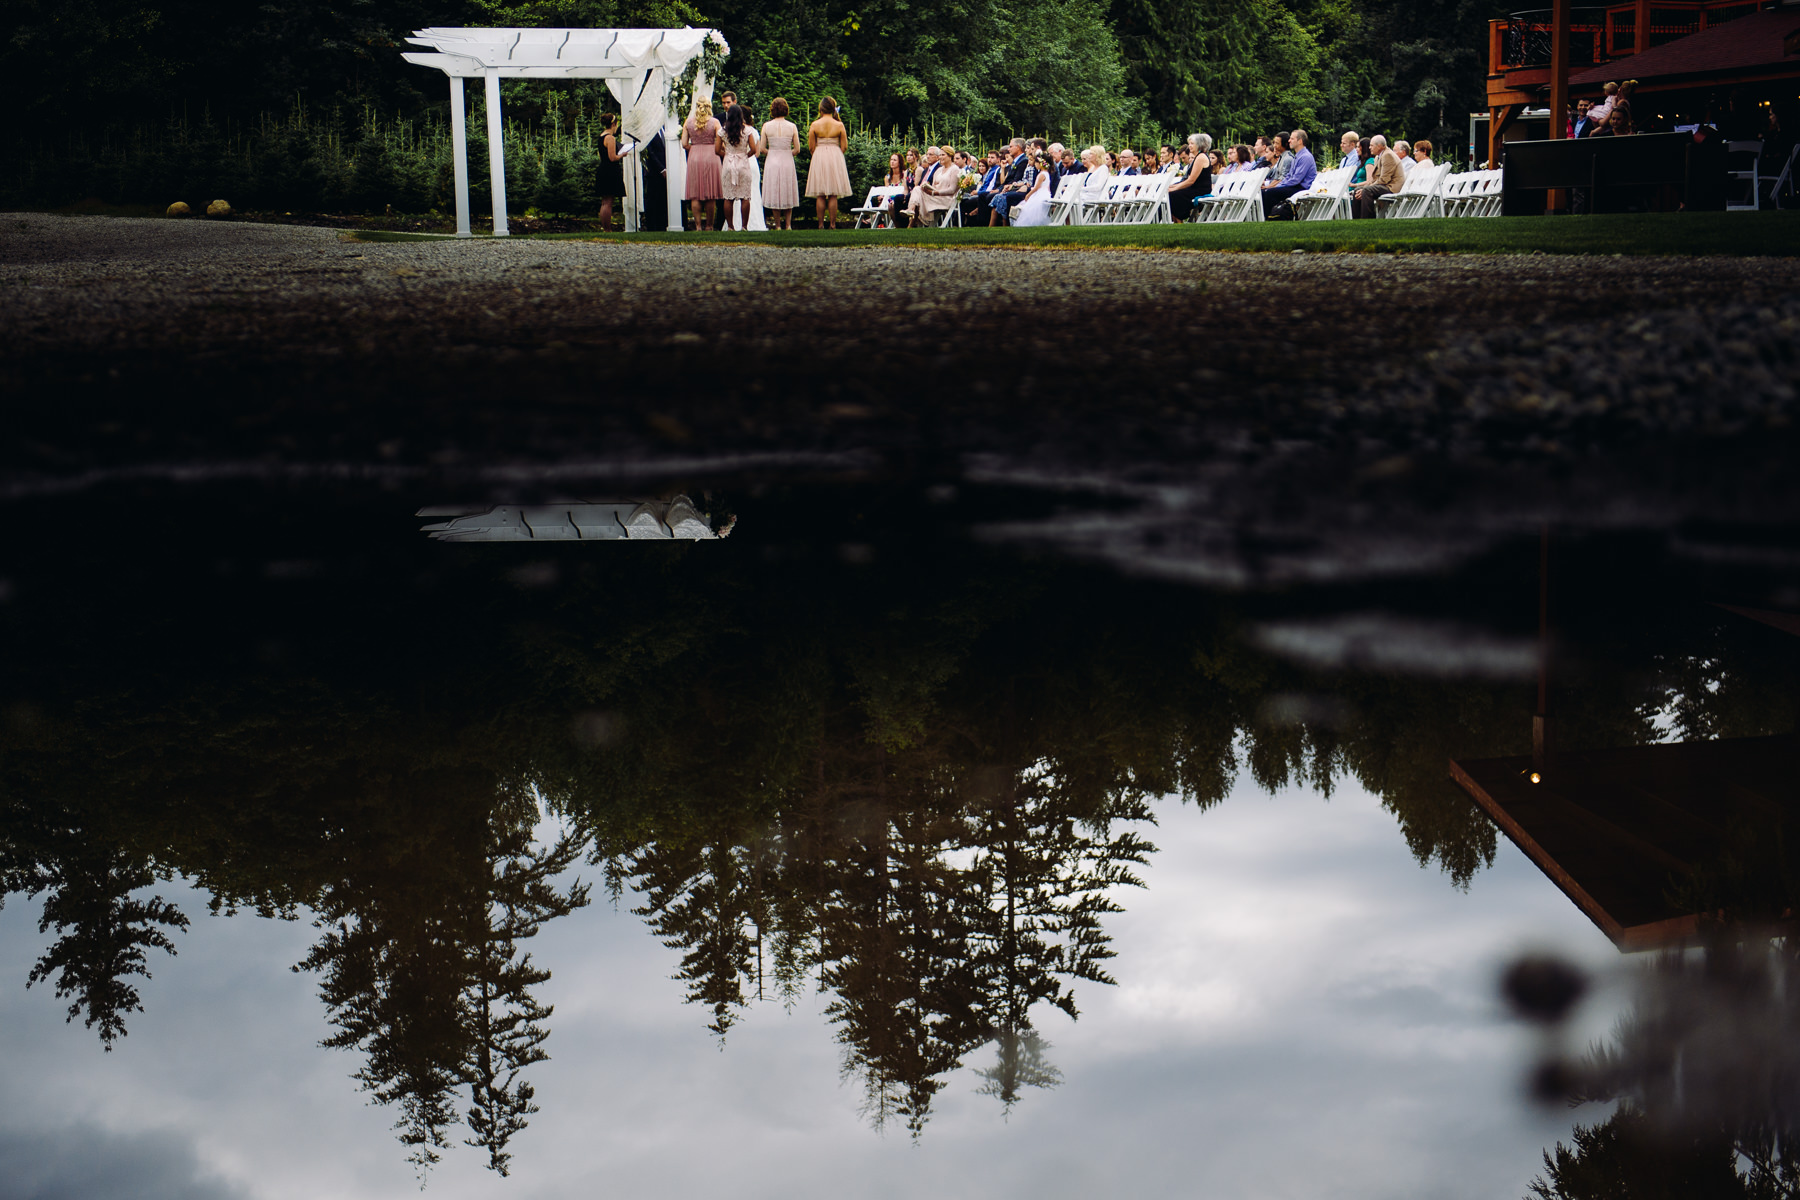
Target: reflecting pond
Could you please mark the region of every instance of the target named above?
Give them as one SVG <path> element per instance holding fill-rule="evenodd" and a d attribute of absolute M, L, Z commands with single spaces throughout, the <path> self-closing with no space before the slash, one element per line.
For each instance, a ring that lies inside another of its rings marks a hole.
<path fill-rule="evenodd" d="M 1767 1049 L 1785 1044 L 1792 792 L 1800 594 L 1786 559 L 1707 559 L 1670 534 L 1502 537 L 1452 568 L 1209 589 L 1044 534 L 1070 515 L 1039 496 L 905 483 L 702 481 L 556 504 L 437 503 L 379 488 L 155 488 L 19 504 L 1 575 L 0 1052 L 7 1064 L 0 1169 L 22 1196 L 503 1194 L 1002 1195 L 1522 1195 L 1590 1195 L 1584 1179 L 1687 1179 L 1732 1196 L 1794 1186 L 1781 1153 L 1791 1074 Z M 1721 978 L 1765 1040 L 1723 1036 L 1758 1072 L 1717 1052 Z M 1688 783 L 1642 755 L 1698 742 L 1725 756 Z M 1730 1111 L 1662 1068 L 1682 1053 L 1742 1103 Z M 1777 764 L 1768 787 L 1733 767 L 1754 746 Z"/>

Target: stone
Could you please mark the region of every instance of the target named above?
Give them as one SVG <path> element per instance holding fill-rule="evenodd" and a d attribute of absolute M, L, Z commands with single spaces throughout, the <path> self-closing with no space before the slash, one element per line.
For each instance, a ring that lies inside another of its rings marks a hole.
<path fill-rule="evenodd" d="M 226 200 L 216 199 L 207 206 L 206 214 L 210 217 L 225 217 L 231 215 L 232 207 Z"/>
<path fill-rule="evenodd" d="M 189 205 L 184 202 L 179 201 L 170 205 L 167 209 L 165 215 L 168 217 L 185 217 L 191 215 L 191 209 Z"/>

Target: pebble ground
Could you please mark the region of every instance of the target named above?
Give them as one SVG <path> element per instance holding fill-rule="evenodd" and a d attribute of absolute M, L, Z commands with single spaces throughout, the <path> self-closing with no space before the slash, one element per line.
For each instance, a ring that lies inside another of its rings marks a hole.
<path fill-rule="evenodd" d="M 1779 259 L 1217 253 L 872 247 L 835 249 L 492 240 L 359 244 L 330 229 L 0 213 L 0 382 L 19 400 L 21 436 L 0 452 L 1 483 L 17 495 L 150 464 L 331 463 L 343 470 L 505 470 L 524 481 L 574 462 L 893 462 L 971 477 L 1119 489 L 1186 487 L 1191 503 L 1275 510 L 1286 493 L 1341 496 L 1395 484 L 1426 515 L 1436 492 L 1494 487 L 1593 507 L 1570 478 L 1607 489 L 1608 504 L 1673 520 L 1756 507 L 1783 518 L 1800 515 L 1800 487 L 1778 484 L 1800 383 L 1800 261 Z M 1701 499 L 1674 511 L 1663 501 L 1679 461 Z"/>

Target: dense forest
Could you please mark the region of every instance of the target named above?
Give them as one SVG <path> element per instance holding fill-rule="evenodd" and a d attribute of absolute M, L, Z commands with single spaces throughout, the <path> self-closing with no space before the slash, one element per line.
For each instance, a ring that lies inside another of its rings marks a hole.
<path fill-rule="evenodd" d="M 240 123 L 301 108 L 316 114 L 375 112 L 387 119 L 435 115 L 444 105 L 440 78 L 401 61 L 406 33 L 422 26 L 713 26 L 723 31 L 733 48 L 722 81 L 754 103 L 781 93 L 803 104 L 829 92 L 842 101 L 853 124 L 876 129 L 966 131 L 965 145 L 1013 133 L 1091 133 L 1156 130 L 1242 136 L 1291 127 L 1426 137 L 1448 147 L 1483 96 L 1485 21 L 1505 10 L 1492 0 L 958 0 L 926 6 L 905 0 L 386 0 L 281 0 L 224 8 L 194 0 L 19 0 L 9 5 L 0 68 L 25 101 L 16 128 L 29 137 L 70 130 L 90 131 L 179 115 Z M 510 84 L 509 109 L 520 118 L 543 117 L 551 104 L 545 84 Z M 575 83 L 576 102 L 597 100 L 599 89 Z"/>

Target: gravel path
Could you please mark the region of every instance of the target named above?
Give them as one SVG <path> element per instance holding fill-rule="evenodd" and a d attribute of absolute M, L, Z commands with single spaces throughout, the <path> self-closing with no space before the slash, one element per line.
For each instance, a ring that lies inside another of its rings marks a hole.
<path fill-rule="evenodd" d="M 1301 478 L 1320 496 L 1396 483 L 1427 514 L 1447 478 L 1593 507 L 1570 491 L 1570 471 L 1630 511 L 1668 520 L 1751 509 L 1800 518 L 1781 464 L 1757 456 L 1786 455 L 1800 377 L 1800 264 L 1793 260 L 1226 254 L 1113 251 L 841 249 L 507 241 L 358 244 L 312 228 L 0 214 L 0 382 L 27 403 L 20 437 L 0 452 L 0 479 L 15 495 L 156 463 L 278 462 L 401 471 L 502 470 L 548 482 L 571 463 L 902 461 L 927 471 L 1132 491 L 1213 479 L 1193 503 L 1220 505 L 1219 479 L 1231 479 L 1235 505 L 1265 514 Z M 1715 460 L 1721 482 L 1671 510 L 1668 471 L 1677 455 L 1690 473 Z"/>

